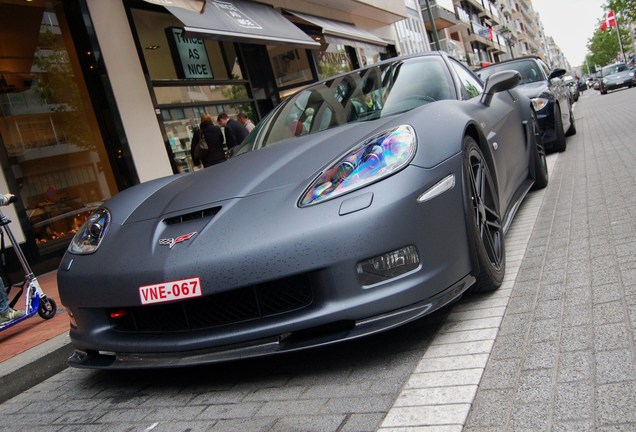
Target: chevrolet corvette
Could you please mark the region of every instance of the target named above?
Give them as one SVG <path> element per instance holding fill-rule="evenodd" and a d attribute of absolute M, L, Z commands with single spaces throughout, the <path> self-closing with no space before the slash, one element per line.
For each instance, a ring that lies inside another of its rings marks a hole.
<path fill-rule="evenodd" d="M 108 369 L 178 367 L 283 353 L 359 338 L 410 322 L 460 299 L 468 291 L 493 291 L 501 285 L 505 270 L 505 235 L 520 204 L 530 190 L 548 185 L 548 170 L 532 101 L 516 90 L 521 78 L 517 71 L 495 72 L 485 83 L 463 64 L 439 51 L 415 56 L 394 58 L 317 82 L 295 93 L 266 116 L 226 162 L 192 173 L 179 174 L 146 182 L 125 190 L 103 203 L 76 234 L 58 268 L 59 295 L 71 318 L 70 337 L 75 350 L 68 362 L 73 367 Z"/>

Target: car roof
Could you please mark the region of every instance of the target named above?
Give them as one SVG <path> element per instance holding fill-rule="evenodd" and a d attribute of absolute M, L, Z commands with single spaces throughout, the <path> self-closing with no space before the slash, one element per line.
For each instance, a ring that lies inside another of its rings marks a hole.
<path fill-rule="evenodd" d="M 514 58 L 496 62 L 484 67 L 479 69 L 485 69 L 489 67 L 504 64 L 513 63 L 522 61 L 533 60 L 539 60 L 545 62 L 541 57 L 534 55 L 526 55 L 528 56 L 516 57 Z"/>

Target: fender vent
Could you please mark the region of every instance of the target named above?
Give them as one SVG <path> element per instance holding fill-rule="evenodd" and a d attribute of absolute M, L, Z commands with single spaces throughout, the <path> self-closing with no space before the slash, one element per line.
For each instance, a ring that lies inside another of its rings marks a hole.
<path fill-rule="evenodd" d="M 190 221 L 209 217 L 213 217 L 220 211 L 221 207 L 214 207 L 212 208 L 204 209 L 164 219 L 163 222 L 167 225 L 172 225 Z"/>

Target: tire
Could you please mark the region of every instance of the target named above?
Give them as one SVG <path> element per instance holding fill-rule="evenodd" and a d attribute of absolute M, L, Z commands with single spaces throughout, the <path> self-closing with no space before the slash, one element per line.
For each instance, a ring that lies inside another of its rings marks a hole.
<path fill-rule="evenodd" d="M 562 152 L 566 150 L 567 145 L 565 135 L 563 128 L 563 124 L 561 118 L 561 111 L 559 106 L 555 104 L 555 108 L 554 117 L 555 115 L 554 123 L 556 139 L 555 138 L 554 149 L 558 152 Z"/>
<path fill-rule="evenodd" d="M 576 130 L 575 119 L 571 107 L 570 109 L 569 115 L 570 119 L 570 126 L 565 134 L 566 138 L 568 136 L 571 136 L 576 134 Z"/>
<path fill-rule="evenodd" d="M 496 290 L 502 283 L 505 271 L 505 251 L 504 236 L 497 191 L 490 170 L 482 152 L 474 139 L 467 135 L 464 139 L 465 154 L 464 159 L 464 190 L 467 208 L 467 224 L 470 238 L 473 244 L 478 267 L 477 282 L 471 289 L 472 292 L 486 292 Z"/>
<path fill-rule="evenodd" d="M 46 298 L 45 300 L 41 301 L 38 310 L 38 315 L 42 318 L 46 320 L 50 319 L 54 317 L 57 311 L 57 306 L 54 300 L 50 298 Z"/>
<path fill-rule="evenodd" d="M 543 189 L 548 185 L 549 177 L 545 149 L 541 140 L 536 114 L 532 110 L 531 114 L 532 128 L 532 143 L 534 144 L 531 150 L 531 159 L 530 163 L 532 164 L 531 170 L 534 174 L 534 183 L 532 187 L 533 190 Z"/>

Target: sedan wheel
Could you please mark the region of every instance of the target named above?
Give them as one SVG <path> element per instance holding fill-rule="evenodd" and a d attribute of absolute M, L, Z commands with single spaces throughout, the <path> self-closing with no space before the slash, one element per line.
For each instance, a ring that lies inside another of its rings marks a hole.
<path fill-rule="evenodd" d="M 570 122 L 570 126 L 568 130 L 565 135 L 566 136 L 571 136 L 576 134 L 576 128 L 575 119 L 572 110 L 571 106 L 570 109 L 569 114 Z"/>
<path fill-rule="evenodd" d="M 466 196 L 468 208 L 468 225 L 474 246 L 479 268 L 479 273 L 477 277 L 477 284 L 473 287 L 473 291 L 491 291 L 496 289 L 501 285 L 505 270 L 505 246 L 499 206 L 498 196 L 490 170 L 479 147 L 472 137 L 467 136 L 463 142 L 466 150 L 464 162 L 464 176 Z"/>
<path fill-rule="evenodd" d="M 565 132 L 563 129 L 563 124 L 561 116 L 561 112 L 560 107 L 556 104 L 554 115 L 554 124 L 556 139 L 554 145 L 555 150 L 558 152 L 562 152 L 566 150 L 566 143 Z"/>

